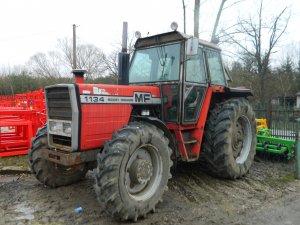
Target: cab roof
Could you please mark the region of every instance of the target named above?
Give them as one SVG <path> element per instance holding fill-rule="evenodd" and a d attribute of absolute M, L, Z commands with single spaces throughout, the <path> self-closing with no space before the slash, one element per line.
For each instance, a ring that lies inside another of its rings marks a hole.
<path fill-rule="evenodd" d="M 134 47 L 137 49 L 141 48 L 154 46 L 162 44 L 170 43 L 178 41 L 185 41 L 193 37 L 194 36 L 189 35 L 176 31 L 171 31 L 173 32 L 169 32 L 156 35 L 137 39 L 137 40 Z M 200 45 L 208 47 L 213 48 L 220 51 L 221 50 L 218 45 L 214 44 L 214 43 L 199 39 L 199 45 Z"/>

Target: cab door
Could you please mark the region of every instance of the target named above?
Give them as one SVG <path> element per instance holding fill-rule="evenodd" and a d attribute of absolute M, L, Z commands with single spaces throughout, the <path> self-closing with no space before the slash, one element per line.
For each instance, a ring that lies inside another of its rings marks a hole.
<path fill-rule="evenodd" d="M 206 59 L 207 59 L 208 71 L 210 79 L 210 82 L 212 86 L 226 86 L 227 84 L 227 80 L 226 82 L 225 75 L 223 65 L 222 63 L 220 51 L 219 51 L 212 49 L 205 49 Z"/>
<path fill-rule="evenodd" d="M 203 48 L 199 47 L 196 55 L 190 56 L 186 59 L 185 66 L 185 72 L 183 77 L 182 106 L 182 119 L 181 124 L 196 124 L 199 118 L 203 102 L 207 91 L 208 85 L 206 71 L 204 56 Z"/>

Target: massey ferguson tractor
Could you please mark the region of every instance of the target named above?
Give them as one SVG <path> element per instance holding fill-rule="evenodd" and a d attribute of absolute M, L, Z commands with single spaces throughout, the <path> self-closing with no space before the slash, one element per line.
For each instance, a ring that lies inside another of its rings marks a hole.
<path fill-rule="evenodd" d="M 46 87 L 45 94 L 47 113 L 47 125 L 38 131 L 29 152 L 29 158 L 31 169 L 36 178 L 46 186 L 57 187 L 74 183 L 83 178 L 88 170 L 95 168 L 95 190 L 100 204 L 113 216 L 122 220 L 137 220 L 156 208 L 167 188 L 168 181 L 171 177 L 171 167 L 180 161 L 187 162 L 197 161 L 201 157 L 212 173 L 223 178 L 235 179 L 243 177 L 249 170 L 255 154 L 256 140 L 255 115 L 246 97 L 253 95 L 250 90 L 241 88 L 228 88 L 227 77 L 222 62 L 220 48 L 216 45 L 175 31 L 137 39 L 134 52 L 129 63 L 128 53 L 122 52 L 119 62 L 121 79 L 118 85 L 84 84 L 84 70 L 73 70 L 76 82 L 72 84 L 59 84 Z"/>

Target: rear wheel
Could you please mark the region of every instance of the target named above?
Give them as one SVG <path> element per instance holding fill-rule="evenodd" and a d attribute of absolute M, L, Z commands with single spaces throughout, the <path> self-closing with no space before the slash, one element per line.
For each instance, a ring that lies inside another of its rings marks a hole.
<path fill-rule="evenodd" d="M 205 133 L 203 147 L 204 156 L 210 170 L 216 175 L 221 177 L 235 179 L 244 176 L 249 170 L 252 164 L 256 150 L 256 129 L 255 116 L 251 106 L 247 100 L 243 98 L 234 98 L 218 104 L 211 110 L 205 127 Z"/>
<path fill-rule="evenodd" d="M 97 158 L 98 164 L 96 172 L 96 182 L 95 189 L 100 203 L 110 214 L 123 220 L 132 220 L 136 221 L 140 216 L 145 217 L 148 212 L 154 211 L 157 204 L 162 198 L 163 193 L 167 188 L 168 179 L 171 178 L 170 169 L 172 163 L 170 159 L 171 153 L 171 149 L 168 147 L 169 141 L 164 135 L 163 131 L 152 125 L 147 123 L 138 122 L 134 122 L 123 128 L 114 134 L 111 140 L 106 144 L 102 153 L 99 153 Z"/>
<path fill-rule="evenodd" d="M 68 185 L 74 183 L 78 181 L 84 177 L 87 171 L 87 165 L 83 164 L 72 166 L 66 166 L 60 165 L 50 161 L 43 159 L 39 154 L 39 150 L 43 149 L 48 148 L 47 133 L 47 127 L 45 126 L 37 132 L 36 137 L 32 141 L 32 146 L 28 153 L 30 167 L 32 172 L 39 181 L 47 186 L 51 187 L 55 187 Z"/>

